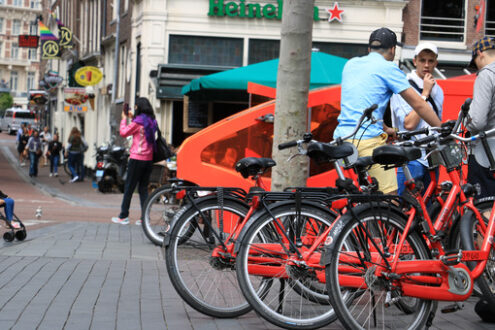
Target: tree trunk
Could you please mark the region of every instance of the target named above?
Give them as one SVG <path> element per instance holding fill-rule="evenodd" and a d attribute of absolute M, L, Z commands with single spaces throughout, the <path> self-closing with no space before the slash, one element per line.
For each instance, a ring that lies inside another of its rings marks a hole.
<path fill-rule="evenodd" d="M 277 146 L 281 143 L 302 138 L 308 128 L 307 109 L 308 95 L 310 76 L 313 17 L 314 0 L 284 0 L 281 33 L 281 41 L 277 82 L 277 91 L 275 113 L 273 147 L 273 158 L 277 164 L 272 170 L 272 182 L 271 187 L 272 191 L 279 191 L 289 186 L 304 186 L 308 175 L 308 159 L 304 156 L 294 158 L 291 162 L 287 162 L 288 157 L 295 152 L 294 148 L 279 151 Z"/>

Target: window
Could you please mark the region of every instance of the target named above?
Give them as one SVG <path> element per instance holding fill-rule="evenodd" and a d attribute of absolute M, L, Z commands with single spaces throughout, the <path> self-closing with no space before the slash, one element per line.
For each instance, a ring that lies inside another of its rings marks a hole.
<path fill-rule="evenodd" d="M 3 50 L 3 41 L 0 41 L 0 58 L 4 57 Z"/>
<path fill-rule="evenodd" d="M 117 96 L 120 97 L 124 97 L 125 89 L 126 64 L 127 58 L 127 53 L 125 44 L 120 46 L 119 63 L 118 84 L 118 91 Z"/>
<path fill-rule="evenodd" d="M 129 0 L 124 0 L 124 12 L 127 12 L 128 10 L 129 4 Z"/>
<path fill-rule="evenodd" d="M 37 24 L 30 24 L 29 27 L 29 34 L 32 35 L 37 35 L 38 33 L 38 28 Z"/>
<path fill-rule="evenodd" d="M 112 18 L 113 20 L 117 18 L 117 1 L 121 1 L 119 0 L 113 0 L 112 7 L 113 7 L 112 14 Z"/>
<path fill-rule="evenodd" d="M 33 72 L 29 72 L 27 75 L 27 91 L 35 89 L 35 73 Z"/>
<path fill-rule="evenodd" d="M 39 7 L 39 1 L 37 0 L 31 0 L 30 3 L 30 8 L 34 9 L 38 9 Z"/>
<path fill-rule="evenodd" d="M 235 38 L 203 37 L 195 36 L 170 35 L 169 48 L 169 63 L 180 64 L 215 65 L 222 66 L 237 67 L 242 66 L 243 44 L 243 40 Z"/>
<path fill-rule="evenodd" d="M 0 33 L 3 33 L 4 22 L 4 18 L 0 18 Z M 0 0 L 1 1 L 3 0 Z"/>
<path fill-rule="evenodd" d="M 29 49 L 29 60 L 38 60 L 37 55 L 37 49 Z"/>
<path fill-rule="evenodd" d="M 495 1 L 491 0 L 493 1 L 487 1 L 486 4 L 486 14 L 485 29 L 485 33 L 486 35 L 494 37 L 495 35 Z M 478 18 L 481 19 L 483 18 Z"/>
<path fill-rule="evenodd" d="M 11 46 L 11 58 L 13 59 L 17 59 L 19 55 L 19 51 L 18 44 L 16 43 L 12 43 Z"/>
<path fill-rule="evenodd" d="M 11 71 L 10 80 L 10 87 L 12 91 L 16 91 L 18 87 L 18 73 L 15 71 Z"/>
<path fill-rule="evenodd" d="M 4 5 L 5 4 L 5 0 L 0 0 L 0 5 Z"/>
<path fill-rule="evenodd" d="M 22 4 L 23 0 L 13 0 L 13 6 L 22 7 Z"/>
<path fill-rule="evenodd" d="M 465 5 L 464 0 L 426 1 L 428 0 L 423 0 L 422 3 L 420 33 L 420 39 L 425 40 L 447 41 L 462 42 L 464 41 L 465 24 Z"/>
<path fill-rule="evenodd" d="M 21 32 L 21 21 L 19 20 L 14 19 L 13 21 L 12 34 L 15 35 L 19 35 Z"/>
<path fill-rule="evenodd" d="M 249 45 L 248 64 L 252 64 L 269 60 L 279 58 L 280 41 L 276 40 L 250 39 L 249 41 Z"/>

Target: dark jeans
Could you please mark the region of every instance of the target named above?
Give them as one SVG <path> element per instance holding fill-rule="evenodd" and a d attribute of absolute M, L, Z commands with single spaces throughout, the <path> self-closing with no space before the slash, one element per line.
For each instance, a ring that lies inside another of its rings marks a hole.
<path fill-rule="evenodd" d="M 4 198 L 5 206 L 4 205 L 6 220 L 10 223 L 13 218 L 14 204 L 14 200 L 10 198 Z"/>
<path fill-rule="evenodd" d="M 416 180 L 423 182 L 423 187 L 422 194 L 424 194 L 429 185 L 431 181 L 430 172 L 427 167 L 423 165 L 417 161 L 410 161 L 407 165 L 411 173 L 412 177 Z M 405 176 L 402 168 L 400 166 L 397 170 L 398 194 L 398 195 L 402 195 L 405 190 Z M 435 176 L 438 178 L 438 169 Z"/>
<path fill-rule="evenodd" d="M 57 155 L 51 154 L 50 157 L 50 173 L 58 173 L 58 166 L 60 158 L 60 156 L 58 153 Z"/>
<path fill-rule="evenodd" d="M 495 196 L 495 178 L 490 172 L 488 168 L 483 167 L 477 163 L 474 156 L 470 154 L 468 165 L 468 175 L 467 179 L 469 183 L 473 184 L 479 184 L 481 190 L 481 194 L 476 197 L 478 198 L 488 197 L 491 196 Z"/>
<path fill-rule="evenodd" d="M 148 186 L 151 173 L 152 169 L 152 161 L 144 161 L 132 159 L 129 159 L 127 171 L 127 176 L 125 184 L 123 200 L 121 206 L 121 211 L 119 215 L 121 219 L 129 217 L 129 209 L 133 193 L 137 185 L 140 199 L 141 210 L 143 211 L 144 203 L 148 196 Z"/>
<path fill-rule="evenodd" d="M 79 176 L 80 178 L 81 172 L 81 165 L 82 154 L 77 152 L 69 152 L 68 161 L 68 165 L 69 169 L 71 172 L 72 178 Z"/>
<path fill-rule="evenodd" d="M 39 156 L 34 152 L 29 151 L 30 166 L 29 173 L 30 176 L 37 176 L 38 172 L 38 164 Z"/>

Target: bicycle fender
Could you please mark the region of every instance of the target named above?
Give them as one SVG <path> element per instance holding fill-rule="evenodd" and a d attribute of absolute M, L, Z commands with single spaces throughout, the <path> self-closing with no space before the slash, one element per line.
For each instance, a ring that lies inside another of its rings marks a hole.
<path fill-rule="evenodd" d="M 167 248 L 170 243 L 171 234 L 173 230 L 175 226 L 182 216 L 183 215 L 190 210 L 194 210 L 195 206 L 188 201 L 184 206 L 179 209 L 170 222 L 169 227 L 165 234 L 163 242 L 163 246 Z M 211 200 L 217 200 L 217 195 L 210 195 L 208 196 L 200 197 L 195 199 L 196 206 L 201 208 L 201 203 Z M 238 203 L 247 208 L 249 207 L 243 201 L 227 195 L 228 196 L 224 196 L 224 200 L 227 200 Z"/>
<path fill-rule="evenodd" d="M 329 264 L 333 253 L 335 248 L 334 243 L 337 239 L 343 228 L 350 222 L 355 221 L 353 214 L 351 212 L 347 212 L 338 219 L 333 226 L 324 242 L 325 247 L 320 259 L 320 263 L 323 267 Z M 405 216 L 402 211 L 394 205 L 383 203 L 373 204 L 373 209 L 379 208 L 385 210 L 390 210 L 401 217 Z M 352 212 L 358 217 L 362 213 L 370 208 L 370 204 L 364 203 L 352 208 Z"/>
<path fill-rule="evenodd" d="M 250 226 L 254 223 L 263 215 L 267 213 L 266 209 L 262 209 L 255 212 L 246 223 L 239 234 L 236 240 L 237 243 L 242 242 Z M 301 205 L 309 205 L 317 208 L 325 212 L 333 212 L 328 208 L 321 204 L 315 202 L 309 201 L 305 201 L 301 201 Z M 286 201 L 282 201 L 273 203 L 269 206 L 269 210 L 274 210 L 279 207 L 281 207 L 295 203 L 294 200 L 290 200 Z M 239 254 L 240 244 L 235 244 L 234 253 Z"/>
<path fill-rule="evenodd" d="M 461 218 L 460 222 L 459 233 L 460 231 L 461 245 L 463 250 L 472 250 L 476 249 L 470 244 L 471 240 L 470 236 L 472 235 L 470 224 L 471 226 L 471 222 L 470 220 L 473 215 L 474 217 L 474 212 L 470 210 L 467 210 Z M 476 265 L 476 262 L 470 261 L 472 262 L 467 262 L 468 267 L 472 270 Z M 486 199 L 491 198 L 490 196 Z"/>

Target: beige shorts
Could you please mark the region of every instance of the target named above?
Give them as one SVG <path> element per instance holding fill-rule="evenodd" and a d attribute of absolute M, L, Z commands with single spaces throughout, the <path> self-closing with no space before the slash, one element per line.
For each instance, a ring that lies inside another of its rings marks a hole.
<path fill-rule="evenodd" d="M 370 176 L 375 177 L 379 184 L 379 190 L 385 193 L 390 193 L 395 191 L 398 189 L 397 182 L 397 178 L 395 168 L 390 169 L 386 170 L 380 165 L 373 165 L 369 171 Z M 376 137 L 359 141 L 357 140 L 346 140 L 352 143 L 357 147 L 358 151 L 359 157 L 371 156 L 373 151 L 375 148 L 386 144 L 387 138 L 387 133 L 383 133 Z"/>

